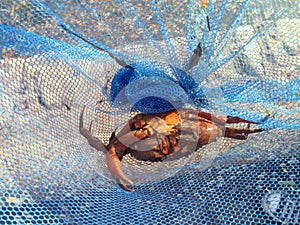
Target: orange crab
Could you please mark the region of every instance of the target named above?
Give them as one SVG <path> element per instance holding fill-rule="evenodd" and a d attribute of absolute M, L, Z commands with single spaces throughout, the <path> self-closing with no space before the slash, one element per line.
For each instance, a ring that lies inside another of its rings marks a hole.
<path fill-rule="evenodd" d="M 251 129 L 249 124 L 257 124 L 257 123 L 237 117 L 225 116 L 220 116 L 192 109 L 184 109 L 184 108 L 157 114 L 138 114 L 131 119 L 117 134 L 113 132 L 107 145 L 104 145 L 102 141 L 95 137 L 91 133 L 91 124 L 89 130 L 83 127 L 83 121 L 84 107 L 81 113 L 79 127 L 80 132 L 88 141 L 90 145 L 96 149 L 107 153 L 106 159 L 108 168 L 117 183 L 125 190 L 132 192 L 135 191 L 129 187 L 134 183 L 123 173 L 121 163 L 123 156 L 129 154 L 139 160 L 150 161 L 154 162 L 164 160 L 168 155 L 181 154 L 185 154 L 192 150 L 196 150 L 203 146 L 216 141 L 219 137 L 224 137 L 242 140 L 247 139 L 248 134 L 260 132 L 263 129 Z M 239 122 L 248 123 L 247 128 L 237 128 L 227 127 L 226 124 L 231 123 L 241 123 Z"/>

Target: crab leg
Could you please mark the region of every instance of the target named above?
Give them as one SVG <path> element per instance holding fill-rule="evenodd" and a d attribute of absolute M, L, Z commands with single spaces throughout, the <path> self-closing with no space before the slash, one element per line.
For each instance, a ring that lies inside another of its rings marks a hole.
<path fill-rule="evenodd" d="M 181 119 L 190 120 L 199 120 L 199 118 L 203 118 L 209 121 L 211 121 L 217 124 L 234 123 L 244 123 L 253 124 L 257 124 L 260 122 L 255 122 L 238 117 L 234 116 L 228 116 L 216 115 L 209 113 L 196 110 L 188 109 L 189 110 L 184 110 L 183 113 L 180 114 Z"/>
<path fill-rule="evenodd" d="M 119 185 L 119 186 L 125 190 L 130 192 L 134 192 L 134 190 L 129 188 L 128 185 L 133 185 L 133 182 L 123 173 L 122 168 L 121 162 L 116 152 L 115 146 L 112 146 L 109 150 L 107 154 L 106 159 L 107 165 L 110 172 L 116 181 Z"/>
<path fill-rule="evenodd" d="M 224 136 L 230 138 L 241 140 L 246 140 L 248 138 L 248 134 L 256 133 L 261 132 L 264 130 L 262 129 L 250 129 L 249 126 L 251 124 L 248 124 L 248 128 L 230 128 L 226 127 Z"/>
<path fill-rule="evenodd" d="M 244 119 L 239 117 L 233 116 L 227 116 L 226 124 L 227 123 L 243 123 L 254 124 L 258 124 L 258 122 L 255 122 Z"/>
<path fill-rule="evenodd" d="M 225 124 L 227 121 L 227 117 L 225 116 L 210 114 L 212 113 L 202 112 L 197 110 L 189 109 L 185 109 L 184 111 L 180 112 L 180 117 L 182 120 L 199 121 L 200 118 L 202 118 L 215 123 L 218 124 Z"/>
<path fill-rule="evenodd" d="M 83 127 L 83 115 L 85 110 L 85 106 L 84 106 L 82 111 L 80 115 L 80 119 L 79 128 L 80 134 L 84 136 L 88 141 L 89 145 L 96 149 L 105 153 L 107 153 L 107 150 L 105 145 L 96 137 L 95 137 L 91 134 L 91 130 L 92 122 L 91 123 L 88 131 L 87 129 Z"/>

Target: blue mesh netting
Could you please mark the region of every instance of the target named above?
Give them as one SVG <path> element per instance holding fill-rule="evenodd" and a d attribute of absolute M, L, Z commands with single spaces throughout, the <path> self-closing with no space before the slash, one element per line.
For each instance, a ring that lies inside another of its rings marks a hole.
<path fill-rule="evenodd" d="M 210 1 L 207 8 L 199 1 L 124 1 L 8 1 L 1 1 L 0 42 L 1 105 L 0 112 L 0 190 L 0 224 L 210 224 L 300 224 L 300 193 L 299 118 L 300 112 L 299 1 L 265 0 Z M 119 188 L 106 167 L 105 154 L 92 148 L 78 131 L 79 115 L 85 104 L 84 123 L 87 128 L 92 120 L 92 134 L 107 143 L 112 132 L 119 129 L 139 111 L 150 114 L 183 107 L 194 108 L 219 114 L 237 116 L 250 120 L 263 122 L 257 126 L 267 131 L 251 135 L 244 141 L 222 138 L 183 158 L 154 163 L 139 161 L 127 155 L 122 162 L 124 172 L 134 181 L 135 193 L 129 193 Z M 196 53 L 199 46 L 202 52 L 200 59 Z"/>

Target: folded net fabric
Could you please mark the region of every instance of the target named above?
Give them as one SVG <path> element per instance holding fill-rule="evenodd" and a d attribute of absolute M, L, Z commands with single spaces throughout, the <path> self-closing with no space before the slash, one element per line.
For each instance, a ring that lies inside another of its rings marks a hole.
<path fill-rule="evenodd" d="M 1 135 L 0 162 L 0 207 L 0 224 L 276 224 L 299 224 L 299 174 L 300 169 L 299 142 L 299 102 L 300 98 L 299 55 L 299 1 L 267 0 L 210 1 L 207 8 L 199 1 L 28 1 L 1 1 L 0 41 L 1 51 L 0 62 L 1 86 L 0 131 Z M 80 111 L 86 106 L 85 127 L 93 120 L 92 133 L 107 144 L 112 132 L 121 127 L 138 112 L 157 113 L 183 107 L 194 108 L 218 114 L 237 116 L 254 121 L 263 121 L 259 126 L 267 131 L 250 136 L 246 141 L 235 141 L 224 138 L 200 149 L 189 156 L 174 160 L 155 163 L 139 161 L 127 155 L 122 162 L 124 171 L 135 183 L 136 192 L 128 193 L 119 188 L 108 171 L 104 154 L 93 149 L 80 134 L 78 128 Z M 197 46 L 201 46 L 202 53 L 199 61 L 193 59 Z"/>

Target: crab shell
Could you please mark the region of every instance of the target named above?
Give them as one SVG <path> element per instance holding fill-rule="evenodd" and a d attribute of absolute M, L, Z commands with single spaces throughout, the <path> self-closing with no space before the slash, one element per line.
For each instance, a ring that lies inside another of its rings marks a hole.
<path fill-rule="evenodd" d="M 108 151 L 106 159 L 108 168 L 114 178 L 121 187 L 128 191 L 135 191 L 128 187 L 134 184 L 122 171 L 121 161 L 125 155 L 129 154 L 139 160 L 155 162 L 156 161 L 163 161 L 169 155 L 174 155 L 178 154 L 180 156 L 188 154 L 192 151 L 194 151 L 203 146 L 213 142 L 222 137 L 227 137 L 242 140 L 246 140 L 249 134 L 263 131 L 260 129 L 250 129 L 250 123 L 254 122 L 235 117 L 220 116 L 192 109 L 179 109 L 167 112 L 155 114 L 138 114 L 129 121 L 117 134 L 113 132 L 109 141 L 108 145 L 104 145 L 99 139 L 91 135 L 91 128 L 88 130 L 83 127 L 83 110 L 80 117 L 80 133 L 86 137 L 92 147 L 102 151 Z M 238 123 L 240 122 L 249 123 L 247 128 L 233 128 L 225 127 L 226 123 Z"/>

